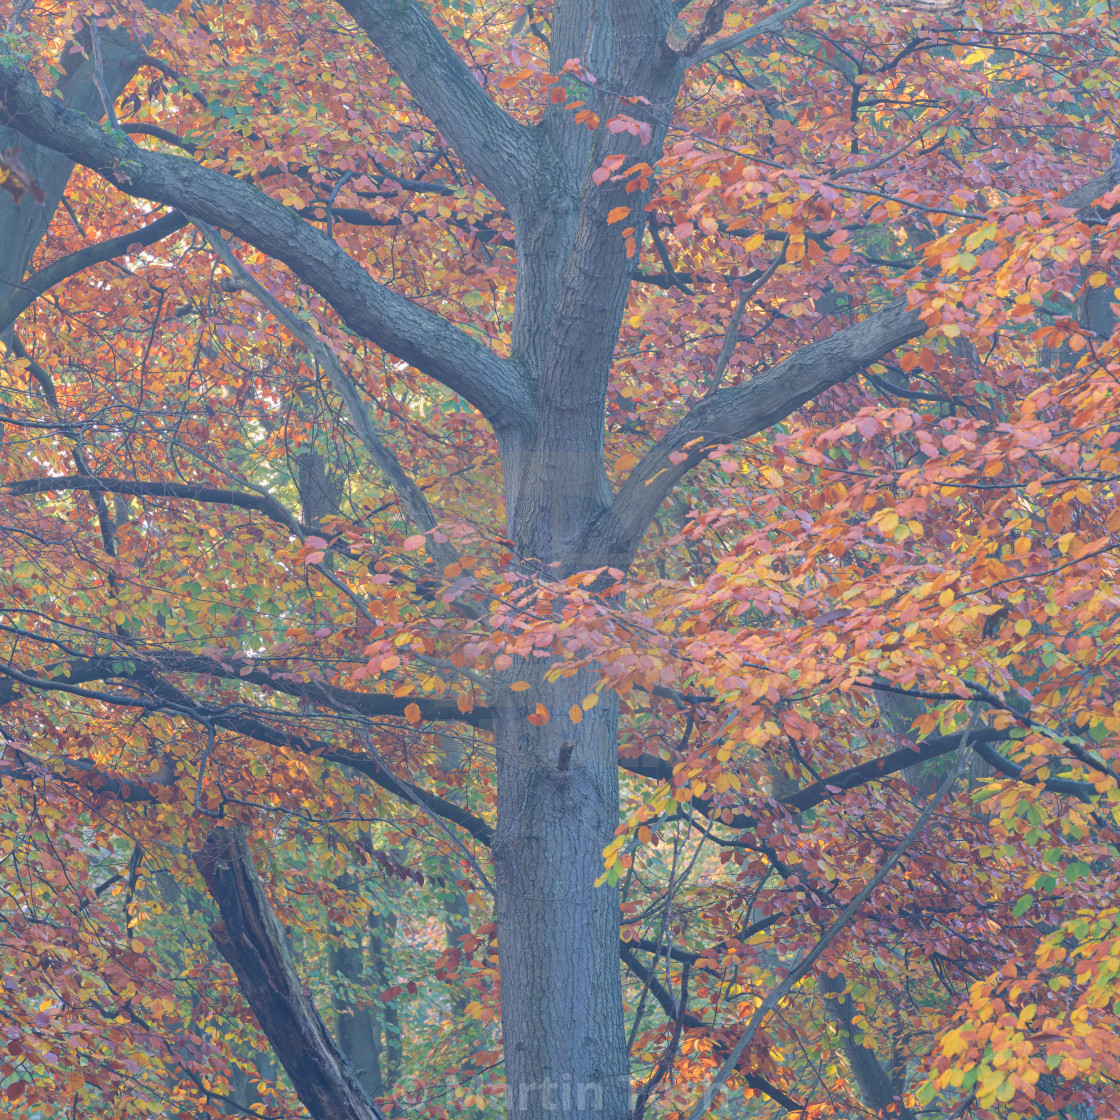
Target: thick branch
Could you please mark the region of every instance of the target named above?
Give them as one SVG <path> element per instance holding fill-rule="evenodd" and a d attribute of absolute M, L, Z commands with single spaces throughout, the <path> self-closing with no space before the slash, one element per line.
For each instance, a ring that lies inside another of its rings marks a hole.
<path fill-rule="evenodd" d="M 859 323 L 807 346 L 746 383 L 712 393 L 688 412 L 646 455 L 623 484 L 608 510 L 595 521 L 579 554 L 590 559 L 587 567 L 612 566 L 626 569 L 658 508 L 686 472 L 705 459 L 711 448 L 765 430 L 826 389 L 844 380 L 926 330 L 917 310 L 908 307 L 907 300 L 898 299 Z"/>
<path fill-rule="evenodd" d="M 426 115 L 432 120 L 471 174 L 477 176 L 504 204 L 512 206 L 529 185 L 537 171 L 538 149 L 532 131 L 506 114 L 489 96 L 432 21 L 424 7 L 413 0 L 339 0 L 342 7 L 355 19 L 404 82 Z"/>
<path fill-rule="evenodd" d="M 975 753 L 997 771 L 1014 780 L 1033 785 L 1042 785 L 1047 791 L 1061 795 L 1075 797 L 1083 801 L 1091 801 L 1097 794 L 1095 783 L 1050 777 L 1044 780 L 1030 775 L 1024 776 L 1024 768 L 1001 755 L 987 743 L 977 740 L 974 746 Z M 975 732 L 969 738 L 969 743 L 973 744 Z"/>
<path fill-rule="evenodd" d="M 1093 224 L 1104 223 L 1118 210 L 1116 206 L 1103 209 L 1096 206 L 1096 200 L 1106 194 L 1114 187 L 1120 184 L 1120 168 L 1110 168 L 1097 178 L 1086 184 L 1061 201 L 1060 205 L 1076 210 L 1079 220 Z"/>
<path fill-rule="evenodd" d="M 36 298 L 64 280 L 94 265 L 106 262 L 124 254 L 133 246 L 147 247 L 160 241 L 181 229 L 188 221 L 183 215 L 171 213 L 140 229 L 79 250 L 64 257 L 26 278 L 19 287 L 0 304 L 0 332 L 5 331 Z"/>
<path fill-rule="evenodd" d="M 55 760 L 63 765 L 63 771 L 53 771 L 44 763 L 38 760 L 33 764 L 23 761 L 0 761 L 0 777 L 20 782 L 32 782 L 49 776 L 67 785 L 82 787 L 89 790 L 96 796 L 106 796 L 125 803 L 154 802 L 160 800 L 145 783 L 102 771 L 90 759 L 74 759 L 64 758 Z"/>
<path fill-rule="evenodd" d="M 181 209 L 186 214 L 226 230 L 283 263 L 328 301 L 352 330 L 463 396 L 500 429 L 531 422 L 530 399 L 517 366 L 500 358 L 437 315 L 372 279 L 362 267 L 324 234 L 250 184 L 193 163 L 189 158 L 138 148 L 121 133 L 110 134 L 41 93 L 33 76 L 11 62 L 0 64 L 0 112 L 20 133 L 85 165 L 128 194 Z"/>
<path fill-rule="evenodd" d="M 99 29 L 100 66 L 95 66 L 88 24 L 83 18 L 74 29 L 73 38 L 64 33 L 59 41 L 60 52 L 56 64 L 61 69 L 53 93 L 65 107 L 94 121 L 103 117 L 106 98 L 111 102 L 127 87 L 142 60 L 145 45 L 134 40 L 127 25 L 114 29 Z M 18 288 L 63 196 L 74 166 L 68 158 L 30 143 L 20 144 L 7 126 L 9 122 L 0 118 L 0 150 L 15 144 L 22 148 L 23 161 L 34 170 L 35 176 L 46 197 L 43 207 L 28 199 L 21 204 L 0 206 L 0 290 L 5 297 Z M 146 7 L 154 11 L 171 12 L 178 0 L 147 0 Z"/>
<path fill-rule="evenodd" d="M 489 723 L 490 715 L 486 708 L 463 714 L 456 703 L 419 696 L 394 696 L 343 689 L 323 682 L 298 680 L 286 673 L 271 674 L 263 667 L 250 669 L 251 663 L 239 661 L 226 666 L 214 659 L 167 651 L 150 650 L 142 653 L 122 651 L 110 656 L 68 661 L 65 666 L 48 667 L 58 675 L 42 677 L 22 673 L 15 679 L 34 688 L 60 690 L 97 680 L 120 679 L 141 679 L 145 673 L 156 671 L 222 679 L 263 687 L 342 714 L 372 717 L 401 717 L 409 705 L 416 705 L 423 721 L 452 721 L 478 726 Z M 0 681 L 0 706 L 15 699 L 13 685 Z M 122 663 L 132 663 L 136 668 L 126 669 Z"/>
<path fill-rule="evenodd" d="M 319 1015 L 288 954 L 285 934 L 265 895 L 241 828 L 216 828 L 193 858 L 221 912 L 221 920 L 209 926 L 212 940 L 235 973 L 240 988 L 304 1105 L 315 1120 L 386 1120 L 382 1112 L 365 1091 L 354 1068 L 336 1044 Z"/>
<path fill-rule="evenodd" d="M 770 427 L 827 388 L 840 383 L 926 330 L 917 309 L 908 307 L 907 299 L 897 299 L 867 318 L 803 348 L 779 364 L 739 386 L 713 393 L 696 406 L 649 451 L 623 484 L 609 508 L 590 527 L 576 552 L 586 568 L 612 566 L 626 570 L 657 509 L 683 476 L 721 443 L 744 438 Z M 1058 202 L 1059 206 L 1076 210 L 1079 220 L 1094 223 L 1103 221 L 1118 208 L 1103 212 L 1093 204 L 1120 183 L 1120 170 L 1111 169 Z"/>
<path fill-rule="evenodd" d="M 781 799 L 781 804 L 796 812 L 806 812 L 842 793 L 879 781 L 908 768 L 957 751 L 966 743 L 979 755 L 1007 776 L 1027 782 L 1032 779 L 1022 777 L 1022 768 L 997 753 L 990 745 L 1011 739 L 1010 729 L 978 728 L 970 731 L 930 737 L 916 744 L 867 761 L 828 776 Z M 673 763 L 647 754 L 636 759 L 619 758 L 619 768 L 640 776 L 660 781 L 672 780 Z M 712 801 L 705 798 L 693 798 L 692 809 L 730 829 L 743 830 L 754 828 L 759 822 L 757 817 L 737 813 L 730 821 L 723 821 Z M 1044 784 L 1049 791 L 1085 799 L 1095 793 L 1095 787 L 1090 783 L 1050 777 Z"/>
<path fill-rule="evenodd" d="M 955 752 L 965 744 L 979 751 L 978 745 L 1004 741 L 1010 738 L 1010 731 L 990 728 L 978 728 L 973 730 L 926 738 L 912 747 L 904 747 L 885 756 L 873 759 L 824 778 L 781 800 L 783 804 L 796 811 L 805 812 L 839 794 L 885 778 L 909 767 Z"/>

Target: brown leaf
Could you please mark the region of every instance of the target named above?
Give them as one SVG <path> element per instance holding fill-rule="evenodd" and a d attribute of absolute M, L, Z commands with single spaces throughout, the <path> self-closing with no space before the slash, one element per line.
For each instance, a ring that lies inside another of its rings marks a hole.
<path fill-rule="evenodd" d="M 24 195 L 30 193 L 34 200 L 41 205 L 45 202 L 45 193 L 34 178 L 29 173 L 24 165 L 18 148 L 13 147 L 5 150 L 0 156 L 0 187 L 11 195 L 16 205 L 20 203 Z"/>

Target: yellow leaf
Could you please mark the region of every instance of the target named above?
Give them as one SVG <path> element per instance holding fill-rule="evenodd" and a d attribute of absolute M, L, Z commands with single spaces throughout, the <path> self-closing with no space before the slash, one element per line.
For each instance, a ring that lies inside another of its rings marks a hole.
<path fill-rule="evenodd" d="M 595 706 L 596 706 L 599 700 L 598 694 L 592 693 L 585 697 L 581 703 L 582 707 L 584 711 L 590 711 Z"/>
<path fill-rule="evenodd" d="M 1029 619 L 1018 619 L 1015 623 L 1013 628 L 1016 634 L 1023 638 L 1028 635 L 1031 629 L 1031 623 Z"/>
<path fill-rule="evenodd" d="M 1092 274 L 1089 278 L 1088 282 L 1090 286 L 1095 288 L 1102 287 L 1108 283 L 1108 277 L 1106 273 L 1099 271 Z"/>

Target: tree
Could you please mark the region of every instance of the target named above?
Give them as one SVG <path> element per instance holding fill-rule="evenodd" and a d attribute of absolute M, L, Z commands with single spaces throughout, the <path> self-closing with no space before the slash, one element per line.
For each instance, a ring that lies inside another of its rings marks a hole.
<path fill-rule="evenodd" d="M 369 1089 L 325 1024 L 297 969 L 284 922 L 307 939 L 303 961 L 320 968 L 312 927 L 320 904 L 341 929 L 367 906 L 350 873 L 433 861 L 475 933 L 453 933 L 435 974 L 467 984 L 458 967 L 486 947 L 490 897 L 499 961 L 505 1106 L 510 1117 L 621 1117 L 696 1106 L 706 1089 L 727 1082 L 795 1113 L 1053 1110 L 1093 1098 L 1107 1112 L 1118 1070 L 1110 991 L 1115 935 L 1115 183 L 1101 124 L 1115 110 L 1108 16 L 1087 4 L 939 9 L 794 2 L 765 15 L 731 0 L 342 0 L 314 5 L 99 5 L 71 20 L 21 4 L 8 7 L 0 111 L 10 131 L 3 183 L 6 794 L 11 867 L 5 952 L 25 989 L 9 990 L 7 1094 L 29 1113 L 57 1098 L 98 1114 L 249 1107 L 228 1092 L 229 1063 L 248 1060 L 207 1016 L 237 998 L 224 987 L 186 998 L 154 933 L 182 927 L 148 889 L 144 864 L 211 896 L 211 937 L 307 1113 L 338 1118 L 379 1114 Z M 495 1063 L 499 974 L 491 961 L 470 976 L 476 1069 Z M 197 949 L 173 967 L 196 981 L 208 965 Z"/>

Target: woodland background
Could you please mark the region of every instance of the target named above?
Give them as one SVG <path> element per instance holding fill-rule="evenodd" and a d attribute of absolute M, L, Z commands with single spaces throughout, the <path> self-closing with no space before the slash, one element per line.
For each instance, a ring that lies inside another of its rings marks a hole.
<path fill-rule="evenodd" d="M 842 2 L 402 0 L 1 2 L 0 84 L 0 874 L 0 1094 L 13 1117 L 611 1117 L 773 1117 L 1097 1118 L 1120 1115 L 1120 965 L 1117 348 L 1120 26 L 1110 0 L 885 4 Z"/>

